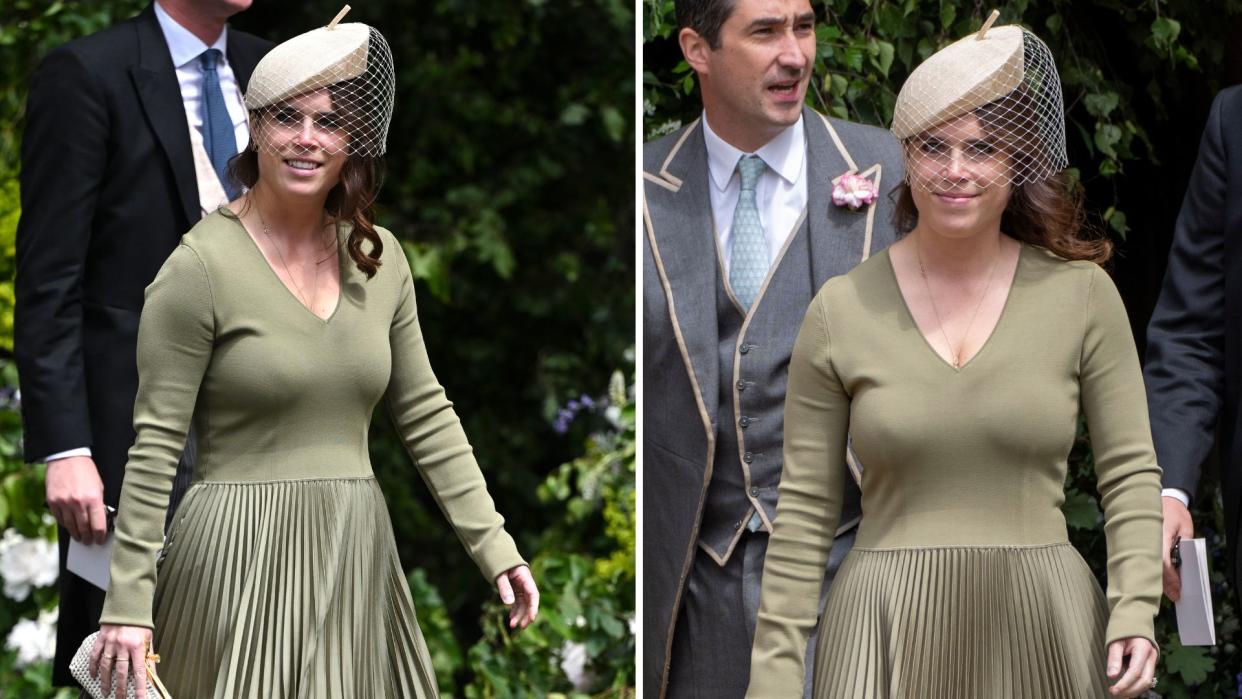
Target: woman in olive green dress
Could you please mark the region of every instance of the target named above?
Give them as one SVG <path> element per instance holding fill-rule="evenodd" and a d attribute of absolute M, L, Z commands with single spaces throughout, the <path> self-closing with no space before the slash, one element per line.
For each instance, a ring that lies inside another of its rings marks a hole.
<path fill-rule="evenodd" d="M 161 654 L 160 676 L 176 697 L 434 697 L 437 685 L 397 554 L 388 514 L 368 458 L 367 437 L 372 411 L 381 398 L 420 473 L 475 562 L 512 608 L 509 625 L 527 625 L 536 617 L 539 592 L 494 506 L 457 417 L 429 365 L 417 314 L 411 273 L 398 240 L 369 221 L 389 121 L 394 83 L 389 49 L 380 34 L 366 25 L 334 23 L 280 44 L 257 66 L 246 94 L 252 132 L 251 148 L 233 163 L 248 193 L 192 228 L 148 289 L 137 348 L 140 382 L 135 414 L 136 441 L 129 454 L 100 639 L 93 649 L 92 672 L 123 696 L 132 668 L 141 672 L 148 642 Z M 192 418 L 199 445 L 194 481 L 164 542 L 162 528 L 175 466 Z"/>
<path fill-rule="evenodd" d="M 907 235 L 898 243 L 824 286 L 809 309 L 791 360 L 785 420 L 784 468 L 777 514 L 764 570 L 748 697 L 778 699 L 801 696 L 806 642 L 817 619 L 816 600 L 838 516 L 848 434 L 862 467 L 862 522 L 823 612 L 815 655 L 814 694 L 817 698 L 1044 699 L 1138 695 L 1156 684 L 1153 624 L 1161 591 L 1159 473 L 1153 451 L 1137 354 L 1120 296 L 1099 263 L 1108 258 L 1109 244 L 1080 235 L 1080 205 L 1065 176 L 1064 126 L 1058 77 L 1045 45 L 1018 27 L 998 27 L 960 41 L 931 57 L 910 76 L 898 99 L 892 131 L 905 145 L 907 171 L 897 210 Z M 1063 484 L 1080 413 L 1085 414 L 1092 440 L 1108 548 L 1108 597 L 1066 537 Z"/>

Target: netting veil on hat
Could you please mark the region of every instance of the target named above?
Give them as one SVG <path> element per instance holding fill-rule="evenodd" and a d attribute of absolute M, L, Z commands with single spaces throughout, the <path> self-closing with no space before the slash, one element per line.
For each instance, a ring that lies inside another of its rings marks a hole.
<path fill-rule="evenodd" d="M 1068 167 L 1061 83 L 1050 50 L 1037 36 L 1017 26 L 990 27 L 998 14 L 994 12 L 981 30 L 935 53 L 913 71 L 901 89 L 895 105 L 892 132 L 904 143 L 908 183 L 926 190 L 954 189 L 958 181 L 968 179 L 979 187 L 1008 184 L 1018 185 L 1047 179 Z"/>
<path fill-rule="evenodd" d="M 331 23 L 287 40 L 274 48 L 259 61 L 251 77 L 244 99 L 247 110 L 259 113 L 259 119 L 251 122 L 255 145 L 270 152 L 278 152 L 287 147 L 293 135 L 309 127 L 318 146 L 328 153 L 342 152 L 374 157 L 384 154 L 393 107 L 395 80 L 390 48 L 380 32 L 363 23 L 337 23 L 348 10 L 347 5 Z"/>

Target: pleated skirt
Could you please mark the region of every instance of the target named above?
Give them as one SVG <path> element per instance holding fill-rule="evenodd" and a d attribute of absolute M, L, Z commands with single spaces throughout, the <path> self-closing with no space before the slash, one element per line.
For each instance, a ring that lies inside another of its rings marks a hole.
<path fill-rule="evenodd" d="M 385 501 L 373 477 L 245 483 L 198 483 L 191 487 L 179 509 L 160 563 L 155 600 L 154 650 L 161 655 L 158 671 L 173 697 L 232 699 L 383 697 L 418 699 L 437 696 L 435 677 L 398 557 Z"/>
<path fill-rule="evenodd" d="M 835 579 L 819 631 L 813 696 L 817 699 L 1066 699 L 1108 697 L 1105 656 L 1106 601 L 1092 573 L 1071 544 L 1034 547 L 889 549 L 853 549 Z"/>

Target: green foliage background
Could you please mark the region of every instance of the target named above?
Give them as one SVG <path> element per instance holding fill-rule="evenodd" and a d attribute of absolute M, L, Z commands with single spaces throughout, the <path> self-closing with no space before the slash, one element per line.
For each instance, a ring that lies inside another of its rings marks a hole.
<path fill-rule="evenodd" d="M 955 0 L 811 0 L 819 18 L 816 64 L 807 102 L 828 115 L 884 126 L 890 124 L 896 94 L 911 69 L 941 46 L 977 30 L 992 8 L 1001 10 L 1000 24 L 1020 23 L 1049 43 L 1063 81 L 1071 164 L 1085 190 L 1094 225 L 1108 231 L 1120 244 L 1119 279 L 1141 339 L 1146 319 L 1143 308 L 1152 301 L 1161 276 L 1141 266 L 1167 233 L 1185 188 L 1184 176 L 1196 151 L 1209 100 L 1221 84 L 1230 31 L 1242 9 L 1237 0 L 1203 2 L 1024 0 L 990 3 Z M 1242 697 L 1242 640 L 1236 598 L 1225 579 L 1223 521 L 1218 491 L 1210 483 L 1195 502 L 1195 521 L 1214 553 L 1212 577 L 1219 645 L 1207 649 L 1184 647 L 1177 642 L 1175 618 L 1167 601 L 1156 628 L 1163 646 L 1159 694 L 1168 697 Z M 672 0 L 643 0 L 643 132 L 648 140 L 668 133 L 699 116 L 701 107 L 693 74 L 679 53 Z M 1084 433 L 1072 458 L 1065 509 L 1072 539 L 1102 581 L 1105 573 L 1103 531 L 1088 436 Z"/>
<path fill-rule="evenodd" d="M 634 326 L 633 201 L 634 10 L 624 0 L 477 0 L 375 1 L 355 6 L 347 19 L 380 27 L 392 47 L 398 82 L 384 188 L 379 197 L 378 221 L 401 238 L 416 276 L 424 332 L 433 364 L 462 418 L 493 494 L 534 570 L 543 595 L 541 621 L 521 634 L 508 633 L 489 581 L 483 580 L 446 524 L 386 422 L 377 420 L 372 433 L 372 462 L 388 496 L 399 548 L 444 693 L 465 697 L 631 696 L 634 683 L 634 441 L 632 391 Z M 138 0 L 91 3 L 9 0 L 0 13 L 0 384 L 12 389 L 17 379 L 11 363 L 13 249 L 19 210 L 17 171 L 26 85 L 30 71 L 50 48 L 134 14 L 148 3 Z M 53 536 L 42 518 L 42 469 L 21 464 L 19 415 L 11 391 L 0 390 L 0 530 L 13 526 L 27 536 Z M 269 0 L 234 18 L 231 25 L 278 41 L 327 22 L 340 9 L 340 0 Z M 46 664 L 14 669 L 11 655 L 0 648 L 0 686 L 24 698 L 48 695 Z M 0 597 L 0 640 L 17 621 L 55 603 L 50 587 L 20 605 Z M 575 691 L 559 664 L 568 642 L 586 646 L 588 679 Z M 561 434 L 552 428 L 561 407 L 584 393 L 594 399 Z"/>

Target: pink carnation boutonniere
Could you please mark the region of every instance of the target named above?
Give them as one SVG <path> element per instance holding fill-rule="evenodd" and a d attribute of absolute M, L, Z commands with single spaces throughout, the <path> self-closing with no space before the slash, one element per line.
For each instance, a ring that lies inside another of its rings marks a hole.
<path fill-rule="evenodd" d="M 832 199 L 834 204 L 839 207 L 847 207 L 853 211 L 857 211 L 875 202 L 878 196 L 878 190 L 872 180 L 852 172 L 847 172 L 836 179 L 832 192 Z"/>

